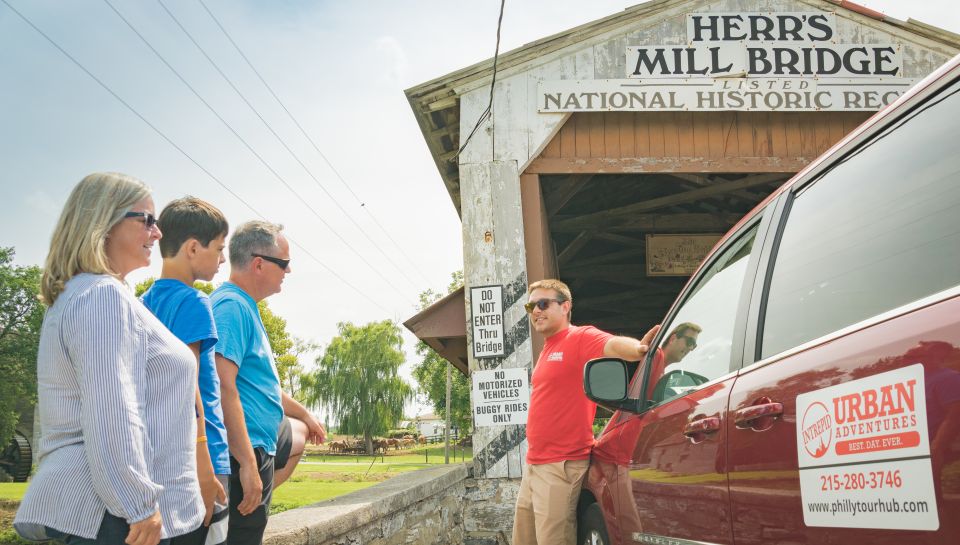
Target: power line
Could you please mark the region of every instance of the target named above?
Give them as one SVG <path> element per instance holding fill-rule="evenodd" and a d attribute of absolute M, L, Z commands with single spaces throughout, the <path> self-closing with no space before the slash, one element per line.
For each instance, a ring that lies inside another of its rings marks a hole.
<path fill-rule="evenodd" d="M 469 134 L 464 142 L 460 147 L 457 153 L 451 160 L 458 158 L 479 128 L 483 123 L 492 117 L 492 108 L 496 79 L 502 21 L 504 10 L 505 0 L 501 0 L 500 12 L 497 25 L 495 54 L 493 59 L 492 78 L 488 105 L 479 117 L 474 127 Z"/>
<path fill-rule="evenodd" d="M 106 91 L 155 132 L 159 136 L 234 197 L 262 219 L 266 219 L 264 215 L 236 193 L 216 176 L 202 165 L 181 147 L 100 79 L 19 11 L 6 0 L 1 0 L 5 5 L 65 56 Z M 332 275 L 383 311 L 389 313 L 390 311 L 382 306 L 374 299 L 342 277 L 321 261 L 304 247 L 291 237 L 287 236 L 288 240 L 302 250 Z"/>
<path fill-rule="evenodd" d="M 117 9 L 109 0 L 103 0 L 117 15 L 143 42 L 158 58 L 230 131 L 277 179 L 307 208 L 313 213 L 322 224 L 386 283 L 399 293 L 403 292 L 375 267 L 353 246 L 349 243 L 331 226 L 323 219 L 322 215 L 283 178 L 276 170 L 272 168 L 260 154 L 256 152 L 253 148 L 183 77 L 152 45 Z"/>
<path fill-rule="evenodd" d="M 299 157 L 238 88 L 167 6 L 163 0 L 157 0 L 162 8 L 212 66 L 216 71 L 258 118 L 283 147 L 339 209 L 392 266 L 396 268 L 415 289 L 417 285 L 406 273 L 370 236 L 367 232 L 326 188 L 312 171 Z"/>
<path fill-rule="evenodd" d="M 218 19 L 208 7 L 203 0 L 198 0 L 217 26 L 276 101 L 318 154 L 324 161 L 341 183 L 350 193 L 371 219 L 380 229 L 383 234 L 389 239 L 425 282 L 429 283 L 426 277 L 420 270 L 416 263 L 407 255 L 396 241 L 376 218 L 322 151 L 271 87 L 241 49 Z"/>

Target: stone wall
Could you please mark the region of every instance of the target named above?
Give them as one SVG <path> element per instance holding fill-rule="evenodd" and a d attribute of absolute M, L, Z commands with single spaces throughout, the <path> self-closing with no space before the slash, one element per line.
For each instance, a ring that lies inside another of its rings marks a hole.
<path fill-rule="evenodd" d="M 474 479 L 472 475 L 465 480 L 466 493 L 463 518 L 464 522 L 464 545 L 509 545 L 512 532 L 514 509 L 521 479 Z"/>
<path fill-rule="evenodd" d="M 423 545 L 464 543 L 463 522 L 465 482 L 469 474 L 466 463 L 434 467 L 404 474 L 368 488 L 313 505 L 284 512 L 271 517 L 264 538 L 265 545 Z"/>
<path fill-rule="evenodd" d="M 407 473 L 365 489 L 309 506 L 287 511 L 271 517 L 264 538 L 265 545 L 442 545 L 452 544 L 475 545 L 508 545 L 512 526 L 513 510 L 519 485 L 519 479 L 473 479 L 471 463 L 435 467 Z"/>

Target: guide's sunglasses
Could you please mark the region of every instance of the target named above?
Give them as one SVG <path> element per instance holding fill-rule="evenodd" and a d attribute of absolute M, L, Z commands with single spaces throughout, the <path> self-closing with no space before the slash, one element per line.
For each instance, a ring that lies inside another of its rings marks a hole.
<path fill-rule="evenodd" d="M 291 259 L 283 259 L 271 256 L 255 253 L 250 254 L 254 257 L 260 257 L 260 258 L 275 264 L 282 269 L 285 270 L 287 269 L 290 263 Z"/>
<path fill-rule="evenodd" d="M 695 339 L 687 336 L 678 336 L 678 337 L 686 342 L 688 349 L 692 351 L 693 350 L 697 347 L 697 343 Z"/>
<path fill-rule="evenodd" d="M 524 307 L 527 313 L 532 313 L 535 307 L 536 308 L 542 311 L 546 310 L 552 302 L 562 303 L 562 300 L 545 298 L 536 301 L 532 301 L 525 304 Z"/>
<path fill-rule="evenodd" d="M 152 213 L 144 212 L 134 212 L 130 211 L 132 212 L 127 212 L 124 216 L 124 218 L 144 218 L 144 224 L 146 229 L 150 229 L 157 224 L 157 219 Z"/>

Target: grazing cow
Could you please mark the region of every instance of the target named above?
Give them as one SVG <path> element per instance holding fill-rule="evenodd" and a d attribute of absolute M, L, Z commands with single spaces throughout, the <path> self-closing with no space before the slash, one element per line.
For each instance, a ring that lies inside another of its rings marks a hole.
<path fill-rule="evenodd" d="M 395 448 L 393 449 L 398 451 L 401 445 L 401 441 L 395 438 L 391 438 L 387 440 L 388 446 Z"/>

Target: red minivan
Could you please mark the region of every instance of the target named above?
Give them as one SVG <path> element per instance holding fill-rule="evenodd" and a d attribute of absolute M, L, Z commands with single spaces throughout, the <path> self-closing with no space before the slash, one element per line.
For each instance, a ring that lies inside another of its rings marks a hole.
<path fill-rule="evenodd" d="M 580 543 L 721 544 L 959 544 L 960 540 L 960 60 L 959 56 L 858 129 L 773 194 L 729 232 L 710 253 L 669 311 L 651 352 L 631 378 L 628 363 L 605 358 L 587 363 L 584 381 L 587 396 L 615 412 L 596 443 L 578 509 Z"/>

